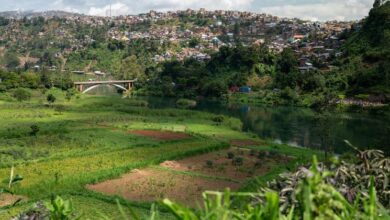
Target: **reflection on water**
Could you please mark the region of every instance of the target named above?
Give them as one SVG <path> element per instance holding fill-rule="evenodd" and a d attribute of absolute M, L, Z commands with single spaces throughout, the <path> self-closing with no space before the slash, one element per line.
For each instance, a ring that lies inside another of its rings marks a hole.
<path fill-rule="evenodd" d="M 312 110 L 307 108 L 287 107 L 252 106 L 248 105 L 228 105 L 215 102 L 200 102 L 196 109 L 198 110 L 227 115 L 240 118 L 244 125 L 244 130 L 252 132 L 263 138 L 271 139 L 277 142 L 297 146 L 334 151 L 340 153 L 350 150 L 343 140 L 348 140 L 356 146 L 363 148 L 372 148 L 381 149 L 389 153 L 390 118 L 383 116 L 376 116 L 360 113 L 333 113 L 329 115 L 319 117 L 319 114 Z M 150 106 L 155 108 L 175 107 L 175 100 L 171 99 L 153 98 L 147 98 Z"/>

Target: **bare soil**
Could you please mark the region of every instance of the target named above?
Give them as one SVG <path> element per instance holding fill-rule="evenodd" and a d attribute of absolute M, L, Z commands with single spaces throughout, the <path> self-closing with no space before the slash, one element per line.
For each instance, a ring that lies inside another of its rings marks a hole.
<path fill-rule="evenodd" d="M 227 188 L 229 188 L 234 191 L 239 189 L 240 185 L 250 178 L 268 173 L 276 164 L 285 164 L 293 158 L 277 155 L 271 155 L 264 152 L 259 158 L 259 152 L 241 148 L 232 147 L 228 149 L 192 157 L 176 161 L 166 161 L 160 164 L 161 168 L 155 167 L 147 168 L 140 170 L 134 170 L 118 179 L 110 180 L 100 183 L 86 186 L 88 189 L 110 195 L 116 195 L 132 201 L 150 202 L 167 198 L 194 208 L 198 207 L 202 200 L 201 193 L 208 190 L 215 191 L 222 191 Z M 233 163 L 237 158 L 241 158 L 242 164 Z M 233 155 L 233 158 L 228 158 L 228 154 Z M 213 178 L 207 178 L 203 176 L 208 176 Z M 182 173 L 179 171 L 187 171 Z M 201 174 L 201 176 L 194 174 Z"/>
<path fill-rule="evenodd" d="M 7 194 L 0 194 L 0 207 L 11 205 L 18 201 L 19 200 L 27 200 L 27 198 L 22 196 Z"/>
<path fill-rule="evenodd" d="M 209 179 L 187 175 L 174 173 L 169 171 L 161 170 L 154 168 L 147 168 L 142 170 L 134 170 L 130 173 L 123 176 L 119 179 L 110 180 L 98 184 L 86 186 L 88 189 L 110 195 L 117 195 L 129 200 L 138 201 L 149 202 L 168 198 L 177 202 L 193 207 L 198 207 L 198 204 L 201 204 L 202 192 L 207 190 L 220 191 L 229 188 L 236 191 L 239 187 L 239 184 L 234 182 L 214 179 Z"/>
<path fill-rule="evenodd" d="M 184 133 L 167 131 L 149 130 L 130 130 L 129 133 L 141 136 L 148 137 L 158 140 L 162 140 L 166 141 L 173 140 L 178 140 L 190 138 L 190 136 Z"/>
<path fill-rule="evenodd" d="M 258 146 L 259 146 L 263 144 L 264 143 L 258 142 L 260 141 L 248 140 L 233 140 L 229 143 L 233 146 L 238 147 Z"/>
<path fill-rule="evenodd" d="M 255 176 L 263 175 L 270 171 L 275 164 L 287 163 L 291 158 L 280 156 L 266 156 L 260 159 L 258 157 L 258 152 L 252 152 L 246 149 L 232 148 L 231 149 L 219 151 L 192 157 L 177 161 L 166 161 L 160 164 L 160 166 L 171 169 L 181 171 L 187 171 L 199 173 L 206 175 L 230 179 L 236 181 L 243 182 Z M 241 158 L 243 162 L 242 165 L 234 164 L 234 162 L 237 158 Z M 228 153 L 232 153 L 235 157 L 232 159 L 228 159 Z"/>

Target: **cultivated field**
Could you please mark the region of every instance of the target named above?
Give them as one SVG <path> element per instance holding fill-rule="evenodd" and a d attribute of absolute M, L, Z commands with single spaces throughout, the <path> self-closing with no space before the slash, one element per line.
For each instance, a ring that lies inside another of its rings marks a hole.
<path fill-rule="evenodd" d="M 152 202 L 168 197 L 195 208 L 203 190 L 223 190 L 228 187 L 234 190 L 246 190 L 251 188 L 251 183 L 273 178 L 287 167 L 295 166 L 297 161 L 309 158 L 313 152 L 271 144 L 257 138 L 253 135 L 241 132 L 241 122 L 237 119 L 219 116 L 202 112 L 174 109 L 148 109 L 144 102 L 116 97 L 102 97 L 80 96 L 69 101 L 64 101 L 64 95 L 61 91 L 50 90 L 44 95 L 36 90 L 31 101 L 19 103 L 6 95 L 0 96 L 0 184 L 7 189 L 11 167 L 14 166 L 14 173 L 23 177 L 22 181 L 9 189 L 16 195 L 0 194 L 0 219 L 6 219 L 42 200 L 48 200 L 54 193 L 71 199 L 79 212 L 91 219 L 100 219 L 103 214 L 115 218 L 118 214 L 116 199 L 124 206 L 134 207 L 141 215 L 147 214 Z M 50 92 L 58 98 L 53 105 L 46 104 L 46 96 Z M 171 216 L 162 216 L 168 220 Z"/>

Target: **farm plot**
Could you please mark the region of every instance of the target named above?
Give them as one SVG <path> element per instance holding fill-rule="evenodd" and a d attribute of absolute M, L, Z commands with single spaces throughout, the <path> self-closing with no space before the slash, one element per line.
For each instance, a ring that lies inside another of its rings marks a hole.
<path fill-rule="evenodd" d="M 221 150 L 196 156 L 192 156 L 181 160 L 173 161 L 165 161 L 158 166 L 154 166 L 140 170 L 136 169 L 118 179 L 110 180 L 96 184 L 87 186 L 88 189 L 112 196 L 116 195 L 132 201 L 146 202 L 150 202 L 167 198 L 186 204 L 191 207 L 196 207 L 201 198 L 202 192 L 208 190 L 216 190 L 220 191 L 229 188 L 232 190 L 238 190 L 242 184 L 251 178 L 268 173 L 273 166 L 288 163 L 292 158 L 274 152 L 262 151 L 257 151 L 240 148 L 231 148 L 226 150 Z"/>
<path fill-rule="evenodd" d="M 204 190 L 224 190 L 225 188 L 229 188 L 235 190 L 239 188 L 239 184 L 235 182 L 208 178 L 197 177 L 192 175 L 180 174 L 171 172 L 171 171 L 154 168 L 147 168 L 140 170 L 134 170 L 130 173 L 123 176 L 119 179 L 110 180 L 98 184 L 86 186 L 88 189 L 111 195 L 118 195 L 129 200 L 145 202 L 152 202 L 157 200 L 161 200 L 165 198 L 169 198 L 181 203 L 186 204 L 192 207 L 196 207 L 201 200 L 201 195 Z"/>
<path fill-rule="evenodd" d="M 223 178 L 243 182 L 255 176 L 263 175 L 271 170 L 276 165 L 288 163 L 291 159 L 290 157 L 286 157 L 282 155 L 266 151 L 257 151 L 240 148 L 231 148 L 231 149 L 219 151 L 192 157 L 177 161 L 166 161 L 160 164 L 160 166 L 174 170 L 181 171 L 195 172 L 200 174 Z"/>

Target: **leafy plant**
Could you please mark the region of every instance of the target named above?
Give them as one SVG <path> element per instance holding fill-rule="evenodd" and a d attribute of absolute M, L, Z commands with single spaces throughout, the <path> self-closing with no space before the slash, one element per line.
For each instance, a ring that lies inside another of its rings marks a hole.
<path fill-rule="evenodd" d="M 29 128 L 31 128 L 30 135 L 32 136 L 36 136 L 40 130 L 39 126 L 35 124 L 34 124 Z"/>
<path fill-rule="evenodd" d="M 61 197 L 57 196 L 56 197 L 52 199 L 50 203 L 49 202 L 45 203 L 45 206 L 49 212 L 50 218 L 48 219 L 53 220 L 71 220 L 80 219 L 75 217 L 74 216 L 74 209 L 71 201 L 69 200 L 63 200 Z"/>
<path fill-rule="evenodd" d="M 228 160 L 229 159 L 233 159 L 235 156 L 233 152 L 228 152 L 227 155 Z"/>
<path fill-rule="evenodd" d="M 346 142 L 358 152 L 356 159 L 357 159 L 356 163 L 349 163 L 335 159 L 333 163 L 327 166 L 326 164 L 322 163 L 315 164 L 322 173 L 327 173 L 322 178 L 325 183 L 332 184 L 338 191 L 342 195 L 350 202 L 352 202 L 360 197 L 369 198 L 370 194 L 368 186 L 371 184 L 371 177 L 375 176 L 375 181 L 372 185 L 378 193 L 378 200 L 388 208 L 390 205 L 390 188 L 388 179 L 390 175 L 390 159 L 384 157 L 384 152 L 377 150 L 372 150 L 360 151 L 348 142 Z M 284 210 L 289 207 L 296 206 L 298 201 L 296 192 L 300 186 L 300 182 L 308 177 L 313 175 L 313 170 L 304 167 L 300 167 L 296 173 L 287 173 L 281 174 L 279 179 L 269 182 L 266 188 L 262 188 L 261 191 L 268 191 L 271 189 L 281 193 L 279 193 L 281 203 Z"/>
<path fill-rule="evenodd" d="M 56 101 L 56 97 L 52 94 L 50 94 L 47 96 L 47 100 L 49 104 L 51 104 L 55 102 Z"/>
<path fill-rule="evenodd" d="M 261 193 L 232 193 L 228 190 L 224 192 L 203 192 L 203 204 L 204 208 L 197 211 L 182 206 L 167 199 L 162 202 L 178 220 L 199 220 L 203 219 L 212 220 L 260 220 L 264 219 L 279 220 L 284 220 L 303 219 L 307 220 L 316 219 L 343 219 L 347 220 L 364 219 L 390 219 L 388 211 L 377 201 L 376 195 L 377 195 L 374 185 L 374 179 L 370 177 L 370 184 L 368 188 L 369 193 L 368 197 L 357 197 L 353 202 L 349 202 L 340 192 L 325 180 L 332 175 L 332 172 L 321 170 L 315 157 L 310 170 L 311 174 L 300 180 L 295 191 L 296 199 L 296 203 L 285 210 L 280 204 L 279 195 L 273 191 L 268 191 Z M 264 199 L 254 203 L 248 203 L 246 199 L 260 196 Z M 239 207 L 235 206 L 234 200 L 242 201 Z"/>
<path fill-rule="evenodd" d="M 31 96 L 31 91 L 30 93 L 27 89 L 21 88 L 17 88 L 19 89 L 14 90 L 12 94 L 12 95 L 16 100 L 20 102 L 29 100 L 30 99 L 32 95 Z"/>

